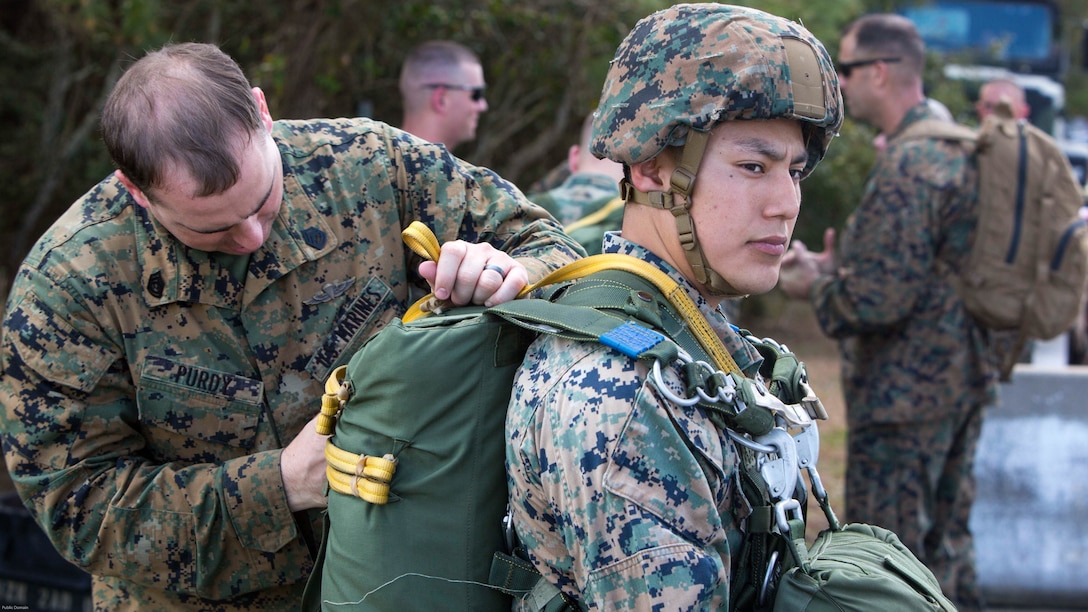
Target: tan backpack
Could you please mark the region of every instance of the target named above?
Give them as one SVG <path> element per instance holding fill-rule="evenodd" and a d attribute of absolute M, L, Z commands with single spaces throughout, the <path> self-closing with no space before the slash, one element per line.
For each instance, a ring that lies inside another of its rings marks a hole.
<path fill-rule="evenodd" d="M 1008 353 L 1001 355 L 1001 380 L 1007 380 L 1027 340 L 1049 339 L 1069 330 L 1083 309 L 1088 275 L 1088 228 L 1078 212 L 1085 203 L 1085 193 L 1077 181 L 1066 157 L 1053 138 L 1032 124 L 1012 117 L 1011 107 L 1001 102 L 995 113 L 986 119 L 978 131 L 941 120 L 925 120 L 909 126 L 899 138 L 934 138 L 964 140 L 973 143 L 979 170 L 979 219 L 968 259 L 959 276 L 959 293 L 968 312 L 983 326 L 993 330 L 1017 330 L 1016 339 Z"/>

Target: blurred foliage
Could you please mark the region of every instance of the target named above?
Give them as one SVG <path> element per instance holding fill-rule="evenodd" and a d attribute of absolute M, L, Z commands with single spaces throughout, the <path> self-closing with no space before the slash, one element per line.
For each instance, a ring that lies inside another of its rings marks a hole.
<path fill-rule="evenodd" d="M 0 198 L 19 205 L 2 207 L 0 214 L 4 251 L 0 259 L 0 279 L 20 261 L 33 241 L 71 202 L 113 168 L 97 136 L 97 113 L 117 77 L 133 59 L 170 41 L 214 41 L 237 60 L 255 85 L 263 88 L 275 119 L 364 114 L 397 125 L 401 114 L 397 83 L 401 60 L 410 48 L 425 39 L 450 38 L 466 44 L 481 56 L 489 86 L 489 112 L 482 116 L 478 139 L 454 152 L 474 163 L 491 167 L 518 184 L 527 184 L 563 159 L 583 116 L 594 108 L 613 50 L 638 18 L 669 4 L 662 0 L 437 0 L 388 3 L 363 0 L 277 0 L 256 4 L 211 0 L 5 0 L 0 17 L 0 47 L 7 59 L 0 67 L 0 124 L 8 136 L 0 145 Z"/>
<path fill-rule="evenodd" d="M 481 56 L 488 84 L 489 111 L 482 116 L 477 139 L 454 152 L 471 162 L 490 167 L 525 188 L 565 158 L 567 146 L 576 140 L 580 119 L 595 106 L 613 50 L 639 18 L 672 3 L 665 0 L 422 0 L 270 0 L 257 4 L 212 0 L 3 0 L 0 22 L 0 124 L 7 137 L 0 142 L 0 198 L 9 204 L 0 208 L 0 287 L 37 237 L 75 199 L 113 168 L 97 138 L 97 113 L 117 77 L 134 58 L 165 43 L 195 40 L 218 43 L 236 59 L 255 84 L 264 90 L 275 119 L 364 114 L 395 125 L 400 122 L 400 102 L 396 87 L 400 62 L 408 49 L 424 39 L 450 38 L 468 45 Z M 871 129 L 848 121 L 824 162 L 803 185 L 804 202 L 796 236 L 816 249 L 825 226 L 839 227 L 856 203 L 873 155 Z M 893 5 L 885 0 L 753 0 L 742 3 L 801 21 L 823 41 L 835 58 L 840 27 L 866 10 L 886 10 Z M 1066 13 L 1061 27 L 1070 37 L 1075 66 L 1081 59 L 1081 24 L 1088 12 L 1082 0 L 1059 0 Z M 930 90 L 961 116 L 970 110 L 961 93 L 941 81 L 937 64 L 931 69 Z M 1083 70 L 1071 70 L 1069 106 L 1074 113 L 1088 114 L 1088 88 Z"/>

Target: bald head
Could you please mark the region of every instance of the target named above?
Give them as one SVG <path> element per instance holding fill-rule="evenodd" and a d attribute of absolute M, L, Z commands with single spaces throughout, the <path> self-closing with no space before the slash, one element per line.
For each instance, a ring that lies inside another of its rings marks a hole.
<path fill-rule="evenodd" d="M 985 84 L 980 88 L 978 101 L 976 103 L 976 111 L 981 121 L 993 113 L 999 103 L 1003 100 L 1009 103 L 1014 119 L 1026 119 L 1030 114 L 1030 107 L 1027 102 L 1025 92 L 1020 86 L 1010 79 L 995 79 Z"/>

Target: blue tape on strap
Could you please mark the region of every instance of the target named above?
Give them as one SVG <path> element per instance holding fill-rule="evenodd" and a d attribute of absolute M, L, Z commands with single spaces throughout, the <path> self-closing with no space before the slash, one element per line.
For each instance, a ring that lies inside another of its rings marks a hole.
<path fill-rule="evenodd" d="M 655 346 L 665 338 L 662 334 L 650 329 L 631 322 L 626 322 L 621 325 L 602 335 L 599 340 L 603 344 L 618 350 L 626 355 L 637 358 L 644 352 Z"/>

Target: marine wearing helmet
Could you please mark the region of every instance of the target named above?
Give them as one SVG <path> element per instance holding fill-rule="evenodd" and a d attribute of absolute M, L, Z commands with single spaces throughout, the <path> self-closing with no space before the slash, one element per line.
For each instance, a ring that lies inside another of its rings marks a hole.
<path fill-rule="evenodd" d="M 508 500 L 519 547 L 557 595 L 585 610 L 751 610 L 763 586 L 753 578 L 768 566 L 769 551 L 754 534 L 777 528 L 766 523 L 768 500 L 749 487 L 751 455 L 739 450 L 734 436 L 767 434 L 775 417 L 743 402 L 760 388 L 789 397 L 809 395 L 766 380 L 764 366 L 781 380 L 802 380 L 803 371 L 782 375 L 792 360 L 772 358 L 770 340 L 760 343 L 731 325 L 721 307 L 729 296 L 767 292 L 776 285 L 801 205 L 801 180 L 819 163 L 842 120 L 837 77 L 824 47 L 800 25 L 756 10 L 715 4 L 676 5 L 641 20 L 620 47 L 613 62 L 594 121 L 593 153 L 625 164 L 622 188 L 626 202 L 621 233 L 605 233 L 601 250 L 636 269 L 657 272 L 659 296 L 618 275 L 604 273 L 574 282 L 563 294 L 591 304 L 613 304 L 624 329 L 638 333 L 648 326 L 677 342 L 688 359 L 637 359 L 604 343 L 541 334 L 528 349 L 514 381 L 505 423 Z M 534 587 L 531 596 L 514 601 L 516 612 L 536 610 L 546 590 Z M 766 417 L 763 426 L 742 426 L 726 417 Z M 787 469 L 780 484 L 797 482 Z M 730 380 L 726 391 L 711 380 Z"/>
<path fill-rule="evenodd" d="M 632 166 L 652 158 L 669 147 L 682 147 L 681 161 L 667 192 L 642 193 L 624 179 L 621 189 L 626 201 L 672 210 L 687 258 L 700 282 L 720 295 L 739 295 L 708 263 L 699 245 L 698 233 L 688 213 L 691 195 L 710 130 L 723 121 L 787 118 L 800 121 L 810 158 L 802 176 L 807 176 L 822 158 L 842 122 L 842 103 L 836 71 L 823 45 L 800 24 L 755 9 L 710 3 L 676 5 L 641 20 L 622 42 L 611 64 L 593 124 L 593 154 Z"/>

